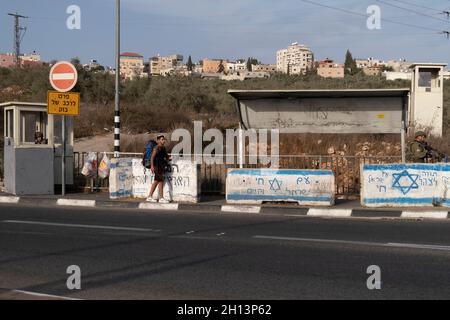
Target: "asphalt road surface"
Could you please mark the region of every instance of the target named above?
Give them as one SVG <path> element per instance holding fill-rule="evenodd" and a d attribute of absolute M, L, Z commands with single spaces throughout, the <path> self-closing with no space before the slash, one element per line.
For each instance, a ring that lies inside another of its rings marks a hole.
<path fill-rule="evenodd" d="M 0 299 L 27 297 L 45 298 L 42 294 L 81 299 L 316 299 L 450 299 L 450 223 L 445 221 L 416 221 L 344 219 L 328 219 L 275 215 L 222 214 L 161 212 L 145 212 L 133 210 L 19 206 L 0 205 Z M 367 286 L 367 268 L 374 265 L 381 269 L 381 290 L 369 290 Z M 81 269 L 81 290 L 69 290 L 66 283 L 69 276 L 66 272 L 73 264 Z"/>

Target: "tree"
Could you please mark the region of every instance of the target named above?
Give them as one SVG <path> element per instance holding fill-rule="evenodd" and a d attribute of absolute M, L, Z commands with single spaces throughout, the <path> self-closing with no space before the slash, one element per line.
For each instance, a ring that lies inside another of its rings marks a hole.
<path fill-rule="evenodd" d="M 249 57 L 247 61 L 247 65 L 246 66 L 248 71 L 252 71 L 252 66 L 255 65 L 260 64 L 260 62 L 256 59 L 252 57 Z"/>
<path fill-rule="evenodd" d="M 353 75 L 359 72 L 358 71 L 358 70 L 356 62 L 351 53 L 350 50 L 347 50 L 345 61 L 345 74 L 348 74 Z"/>
<path fill-rule="evenodd" d="M 189 55 L 187 63 L 187 67 L 188 71 L 193 71 L 194 65 L 192 61 L 191 55 Z"/>
<path fill-rule="evenodd" d="M 221 60 L 218 68 L 218 73 L 223 73 L 225 70 L 224 63 L 223 65 L 223 60 Z"/>

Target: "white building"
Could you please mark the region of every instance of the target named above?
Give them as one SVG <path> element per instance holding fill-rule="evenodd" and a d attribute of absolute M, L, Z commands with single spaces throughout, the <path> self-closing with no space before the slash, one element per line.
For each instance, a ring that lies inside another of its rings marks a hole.
<path fill-rule="evenodd" d="M 304 45 L 300 45 L 296 42 L 292 44 L 287 48 L 277 51 L 277 71 L 288 74 L 305 74 L 307 70 L 312 68 L 313 62 L 313 53 L 308 47 Z"/>
<path fill-rule="evenodd" d="M 412 80 L 413 75 L 412 72 L 394 72 L 386 71 L 382 74 L 388 81 L 403 80 Z"/>
<path fill-rule="evenodd" d="M 450 70 L 444 70 L 442 73 L 444 80 L 450 80 Z"/>
<path fill-rule="evenodd" d="M 225 65 L 225 72 L 230 74 L 246 72 L 247 68 L 246 62 L 238 61 L 234 62 L 226 62 Z"/>

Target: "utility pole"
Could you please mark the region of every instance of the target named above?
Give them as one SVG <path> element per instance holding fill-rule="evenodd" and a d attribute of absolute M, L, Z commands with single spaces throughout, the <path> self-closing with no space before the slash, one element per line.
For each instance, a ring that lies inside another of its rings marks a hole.
<path fill-rule="evenodd" d="M 120 0 L 116 0 L 116 62 L 115 85 L 115 106 L 114 129 L 114 157 L 119 159 L 120 153 Z"/>
<path fill-rule="evenodd" d="M 20 67 L 20 48 L 21 42 L 26 31 L 26 27 L 21 27 L 19 21 L 20 17 L 25 19 L 29 17 L 19 15 L 16 11 L 15 15 L 14 13 L 9 13 L 7 14 L 14 17 L 14 41 L 15 57 L 15 61 L 16 67 Z"/>

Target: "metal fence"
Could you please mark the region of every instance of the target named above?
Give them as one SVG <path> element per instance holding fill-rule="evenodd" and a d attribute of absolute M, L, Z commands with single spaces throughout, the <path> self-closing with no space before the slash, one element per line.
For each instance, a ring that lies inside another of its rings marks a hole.
<path fill-rule="evenodd" d="M 378 164 L 401 163 L 401 156 L 316 156 L 294 155 L 284 155 L 279 157 L 279 169 L 328 169 L 334 172 L 336 179 L 336 195 L 342 198 L 360 195 L 360 169 L 362 164 Z M 239 167 L 236 155 L 234 164 L 201 164 L 200 173 L 201 188 L 202 194 L 224 194 L 227 170 Z M 98 177 L 98 173 L 91 178 L 84 177 L 81 173 L 88 152 L 74 152 L 74 166 L 75 182 L 78 188 L 82 188 L 93 191 L 108 189 L 108 179 L 102 179 Z M 121 153 L 120 157 L 127 157 L 142 158 L 143 153 Z M 263 168 L 268 166 L 258 165 L 245 165 L 246 168 Z M 97 152 L 96 156 L 99 164 L 103 156 L 104 152 Z M 113 153 L 105 153 L 112 159 Z"/>

